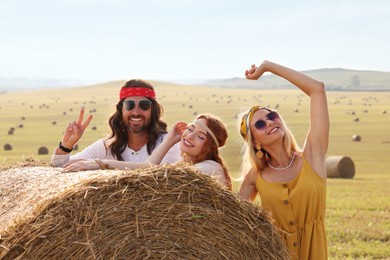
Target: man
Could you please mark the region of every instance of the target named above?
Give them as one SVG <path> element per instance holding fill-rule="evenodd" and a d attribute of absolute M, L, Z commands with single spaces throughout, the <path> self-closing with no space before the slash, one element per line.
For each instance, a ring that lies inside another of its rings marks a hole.
<path fill-rule="evenodd" d="M 100 159 L 113 159 L 121 161 L 146 162 L 153 150 L 160 144 L 167 134 L 167 124 L 161 120 L 163 113 L 163 108 L 156 100 L 155 92 L 153 87 L 149 82 L 138 79 L 133 79 L 125 82 L 121 88 L 119 96 L 119 101 L 116 105 L 116 111 L 109 119 L 109 125 L 111 129 L 110 135 L 105 138 L 100 139 L 72 157 L 70 153 L 72 149 L 82 136 L 86 128 L 92 119 L 92 115 L 89 115 L 85 122 L 83 122 L 84 112 L 84 108 L 81 109 L 78 121 L 74 121 L 68 124 L 62 140 L 54 152 L 51 160 L 52 166 L 63 166 L 68 162 L 72 160 L 89 159 L 95 159 L 99 165 Z M 178 146 L 174 146 L 163 159 L 162 163 L 173 163 L 180 160 L 180 152 Z M 104 168 L 103 163 L 99 167 Z"/>

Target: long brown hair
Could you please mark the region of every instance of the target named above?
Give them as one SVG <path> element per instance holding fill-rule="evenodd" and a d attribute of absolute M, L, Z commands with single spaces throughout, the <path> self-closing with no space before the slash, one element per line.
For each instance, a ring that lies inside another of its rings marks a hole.
<path fill-rule="evenodd" d="M 226 127 L 221 120 L 212 115 L 206 114 L 202 114 L 195 119 L 204 119 L 208 128 L 213 132 L 219 143 L 219 147 L 217 145 L 213 140 L 209 134 L 204 146 L 200 154 L 199 161 L 209 160 L 213 160 L 221 165 L 224 171 L 225 176 L 227 183 L 228 190 L 232 190 L 232 184 L 231 179 L 226 166 L 224 164 L 223 160 L 220 155 L 218 148 L 223 147 L 225 144 L 228 137 L 228 133 Z"/>
<path fill-rule="evenodd" d="M 114 114 L 109 118 L 109 125 L 111 129 L 111 132 L 107 139 L 107 147 L 110 151 L 118 160 L 123 161 L 121 154 L 126 148 L 128 144 L 128 131 L 125 125 L 122 120 L 122 110 L 124 98 L 116 104 L 116 110 Z M 164 112 L 163 108 L 156 100 L 152 98 L 147 98 L 152 102 L 151 107 L 152 108 L 151 115 L 151 121 L 146 130 L 148 134 L 147 149 L 149 156 L 156 146 L 157 142 L 162 142 L 161 134 L 167 133 L 167 124 L 161 120 Z M 121 88 L 128 88 L 137 87 L 146 88 L 154 90 L 152 84 L 144 80 L 138 79 L 132 79 L 127 81 L 123 84 Z"/>

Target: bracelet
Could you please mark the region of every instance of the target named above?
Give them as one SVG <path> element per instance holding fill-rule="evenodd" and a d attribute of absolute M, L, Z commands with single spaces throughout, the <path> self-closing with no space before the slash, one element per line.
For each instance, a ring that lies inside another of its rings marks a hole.
<path fill-rule="evenodd" d="M 67 148 L 63 146 L 62 147 L 62 142 L 60 142 L 59 145 L 59 149 L 67 153 L 68 153 L 72 152 L 73 148 L 71 149 Z"/>
<path fill-rule="evenodd" d="M 109 169 L 109 165 L 104 163 L 99 159 L 94 159 L 96 163 L 100 166 L 100 169 L 104 170 Z"/>

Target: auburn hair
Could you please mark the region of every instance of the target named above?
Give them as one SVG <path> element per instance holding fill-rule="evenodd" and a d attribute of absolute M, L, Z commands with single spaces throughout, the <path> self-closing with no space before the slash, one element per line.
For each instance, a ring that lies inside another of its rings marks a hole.
<path fill-rule="evenodd" d="M 195 119 L 204 119 L 208 128 L 213 132 L 219 143 L 219 147 L 217 145 L 209 134 L 207 139 L 198 159 L 198 162 L 206 160 L 212 160 L 220 164 L 224 171 L 225 176 L 227 183 L 228 190 L 232 190 L 232 185 L 231 178 L 221 156 L 220 156 L 218 148 L 223 147 L 225 144 L 228 137 L 228 133 L 226 127 L 222 121 L 212 115 L 206 114 L 202 114 Z"/>

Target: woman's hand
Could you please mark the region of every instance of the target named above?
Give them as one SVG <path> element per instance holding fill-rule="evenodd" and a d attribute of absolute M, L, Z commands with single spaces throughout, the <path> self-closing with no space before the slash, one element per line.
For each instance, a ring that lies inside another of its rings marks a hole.
<path fill-rule="evenodd" d="M 260 78 L 266 70 L 265 66 L 269 63 L 268 61 L 264 61 L 258 68 L 255 64 L 252 64 L 250 68 L 245 71 L 245 75 L 247 79 L 252 80 L 256 80 Z"/>
<path fill-rule="evenodd" d="M 66 128 L 64 134 L 62 141 L 62 145 L 67 148 L 72 149 L 73 147 L 79 140 L 82 136 L 86 128 L 89 124 L 92 119 L 93 115 L 89 115 L 85 122 L 83 122 L 84 112 L 84 107 L 82 107 L 80 111 L 79 117 L 77 122 L 75 121 L 69 123 Z"/>
<path fill-rule="evenodd" d="M 176 122 L 172 128 L 168 133 L 168 138 L 174 142 L 175 143 L 179 142 L 181 138 L 182 133 L 187 129 L 187 123 L 183 122 Z"/>
<path fill-rule="evenodd" d="M 67 163 L 63 166 L 63 172 L 72 172 L 88 170 L 95 170 L 100 169 L 100 165 L 94 160 L 93 159 L 89 160 L 85 160 L 82 159 L 78 160 L 74 160 Z"/>

